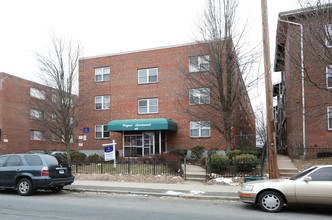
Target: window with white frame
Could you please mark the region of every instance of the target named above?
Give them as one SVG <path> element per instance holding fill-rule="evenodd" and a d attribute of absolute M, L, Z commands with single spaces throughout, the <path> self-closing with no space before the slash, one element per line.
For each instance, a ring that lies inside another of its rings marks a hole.
<path fill-rule="evenodd" d="M 107 125 L 95 125 L 95 138 L 98 139 L 106 139 L 110 138 L 110 133 L 111 132 L 107 131 Z"/>
<path fill-rule="evenodd" d="M 329 112 L 327 112 L 328 116 L 328 130 L 332 130 L 332 106 L 328 106 L 330 107 L 327 107 L 327 111 Z"/>
<path fill-rule="evenodd" d="M 70 143 L 73 143 L 73 135 L 70 135 Z M 63 134 L 62 136 L 62 141 L 63 143 L 65 138 Z"/>
<path fill-rule="evenodd" d="M 111 81 L 110 80 L 110 67 L 104 67 L 100 68 L 95 68 L 95 82 Z"/>
<path fill-rule="evenodd" d="M 57 120 L 57 114 L 53 113 L 51 116 L 52 122 L 56 122 Z"/>
<path fill-rule="evenodd" d="M 34 98 L 41 99 L 45 100 L 45 91 L 41 90 L 31 87 L 30 90 L 30 96 Z"/>
<path fill-rule="evenodd" d="M 189 104 L 191 105 L 208 104 L 210 103 L 210 89 L 208 88 L 200 88 L 198 89 L 190 89 L 189 92 Z"/>
<path fill-rule="evenodd" d="M 156 98 L 154 99 L 142 99 L 138 100 L 138 112 L 139 114 L 143 114 L 158 113 L 158 99 Z"/>
<path fill-rule="evenodd" d="M 326 76 L 327 88 L 332 88 L 332 65 L 329 65 L 326 69 Z"/>
<path fill-rule="evenodd" d="M 52 102 L 56 103 L 57 99 L 57 95 L 53 93 L 52 95 L 52 99 L 51 97 Z"/>
<path fill-rule="evenodd" d="M 208 121 L 194 121 L 190 122 L 190 137 L 210 137 L 210 122 Z"/>
<path fill-rule="evenodd" d="M 151 68 L 147 69 L 142 69 L 138 70 L 138 84 L 141 84 L 154 83 L 158 82 L 158 68 Z"/>
<path fill-rule="evenodd" d="M 332 24 L 328 24 L 326 25 L 325 26 L 325 33 L 326 37 L 325 38 L 326 46 L 328 47 L 332 47 Z"/>
<path fill-rule="evenodd" d="M 208 71 L 210 67 L 209 62 L 209 55 L 205 55 L 203 56 L 199 56 L 189 57 L 189 72 L 199 72 Z"/>
<path fill-rule="evenodd" d="M 103 110 L 110 109 L 110 96 L 96 96 L 95 99 L 95 110 Z"/>
<path fill-rule="evenodd" d="M 43 112 L 35 109 L 30 109 L 30 118 L 33 119 L 43 119 L 44 117 L 44 116 Z"/>
<path fill-rule="evenodd" d="M 43 131 L 34 130 L 30 130 L 30 139 L 33 140 L 45 140 L 45 132 Z"/>

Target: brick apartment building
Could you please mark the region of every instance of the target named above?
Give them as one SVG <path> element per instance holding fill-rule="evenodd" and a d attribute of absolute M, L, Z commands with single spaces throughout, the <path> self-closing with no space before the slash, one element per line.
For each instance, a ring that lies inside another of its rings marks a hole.
<path fill-rule="evenodd" d="M 193 120 L 184 109 L 195 108 L 201 104 L 209 104 L 210 98 L 210 88 L 199 88 L 185 89 L 186 80 L 182 71 L 188 71 L 193 73 L 200 72 L 200 68 L 209 68 L 209 55 L 195 52 L 197 45 L 187 44 L 175 46 L 116 54 L 82 58 L 79 64 L 79 96 L 84 102 L 82 108 L 86 117 L 79 125 L 79 150 L 88 154 L 96 152 L 100 153 L 103 149 L 102 145 L 115 140 L 117 144 L 116 149 L 120 151 L 122 156 L 142 156 L 161 153 L 176 149 L 190 149 L 197 145 L 204 146 L 207 151 L 210 147 L 225 151 L 225 141 L 222 135 L 206 121 Z M 255 119 L 248 95 L 245 93 L 241 102 L 234 113 L 234 118 L 239 119 L 234 124 L 233 135 L 246 134 L 255 134 Z M 246 137 L 247 142 L 255 147 L 255 139 Z M 197 66 L 191 65 L 191 61 L 199 65 Z"/>
<path fill-rule="evenodd" d="M 331 68 L 332 61 L 331 50 L 332 23 L 331 18 L 331 5 L 324 5 L 320 8 L 313 7 L 304 9 L 281 12 L 279 17 L 276 40 L 276 48 L 275 71 L 281 71 L 281 83 L 274 86 L 274 96 L 277 97 L 278 104 L 275 108 L 275 115 L 277 144 L 278 150 L 288 150 L 289 154 L 292 146 L 298 147 L 303 145 L 306 147 L 312 146 L 327 147 L 332 147 L 332 96 L 331 91 L 332 87 Z M 301 27 L 304 29 L 301 35 Z M 301 50 L 301 40 L 303 45 Z"/>
<path fill-rule="evenodd" d="M 49 93 L 50 89 L 44 86 L 18 77 L 4 73 L 0 73 L 0 154 L 12 153 L 16 153 L 39 152 L 37 153 L 49 152 L 53 150 L 65 151 L 65 147 L 53 138 L 51 133 L 47 131 L 35 122 L 35 118 L 44 118 L 44 113 L 42 109 L 35 109 L 33 99 L 38 99 L 42 100 L 53 95 Z"/>

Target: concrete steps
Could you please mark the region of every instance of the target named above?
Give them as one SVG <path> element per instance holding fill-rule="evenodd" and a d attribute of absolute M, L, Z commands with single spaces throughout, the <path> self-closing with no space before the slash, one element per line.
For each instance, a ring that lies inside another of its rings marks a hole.
<path fill-rule="evenodd" d="M 288 178 L 298 173 L 299 171 L 291 161 L 291 160 L 288 156 L 282 155 L 277 155 L 277 159 L 278 167 L 279 177 L 282 178 Z"/>
<path fill-rule="evenodd" d="M 185 180 L 194 181 L 205 181 L 206 179 L 206 170 L 199 166 L 188 164 L 186 164 L 185 171 Z"/>

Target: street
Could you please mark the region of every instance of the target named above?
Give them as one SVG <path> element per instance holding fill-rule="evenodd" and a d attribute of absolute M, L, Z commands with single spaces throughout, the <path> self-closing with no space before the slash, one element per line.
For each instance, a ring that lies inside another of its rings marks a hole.
<path fill-rule="evenodd" d="M 19 196 L 15 191 L 0 191 L 0 219 L 29 219 L 33 220 L 44 219 L 146 219 L 184 219 L 231 219 L 235 220 L 280 219 L 290 220 L 323 219 L 331 219 L 332 213 L 329 208 L 313 207 L 286 207 L 283 212 L 275 214 L 262 212 L 258 207 L 252 205 L 244 204 L 238 201 L 234 201 L 192 200 L 176 198 L 162 197 L 137 196 L 91 193 L 73 193 L 64 191 L 58 194 L 54 194 L 50 192 L 39 192 L 32 196 L 26 197 Z"/>

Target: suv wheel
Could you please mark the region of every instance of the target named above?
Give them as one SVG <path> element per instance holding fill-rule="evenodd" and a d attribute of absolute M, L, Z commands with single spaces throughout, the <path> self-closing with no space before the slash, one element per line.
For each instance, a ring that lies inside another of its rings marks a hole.
<path fill-rule="evenodd" d="M 31 180 L 30 180 L 26 178 L 22 179 L 17 183 L 17 190 L 20 195 L 25 196 L 31 195 L 33 192 L 33 186 Z"/>
<path fill-rule="evenodd" d="M 63 188 L 63 186 L 54 186 L 56 187 L 51 187 L 52 192 L 60 192 Z"/>
<path fill-rule="evenodd" d="M 266 191 L 259 196 L 258 200 L 258 204 L 260 207 L 262 209 L 267 212 L 280 212 L 282 209 L 284 205 L 284 200 L 282 196 L 277 192 L 273 191 Z"/>

